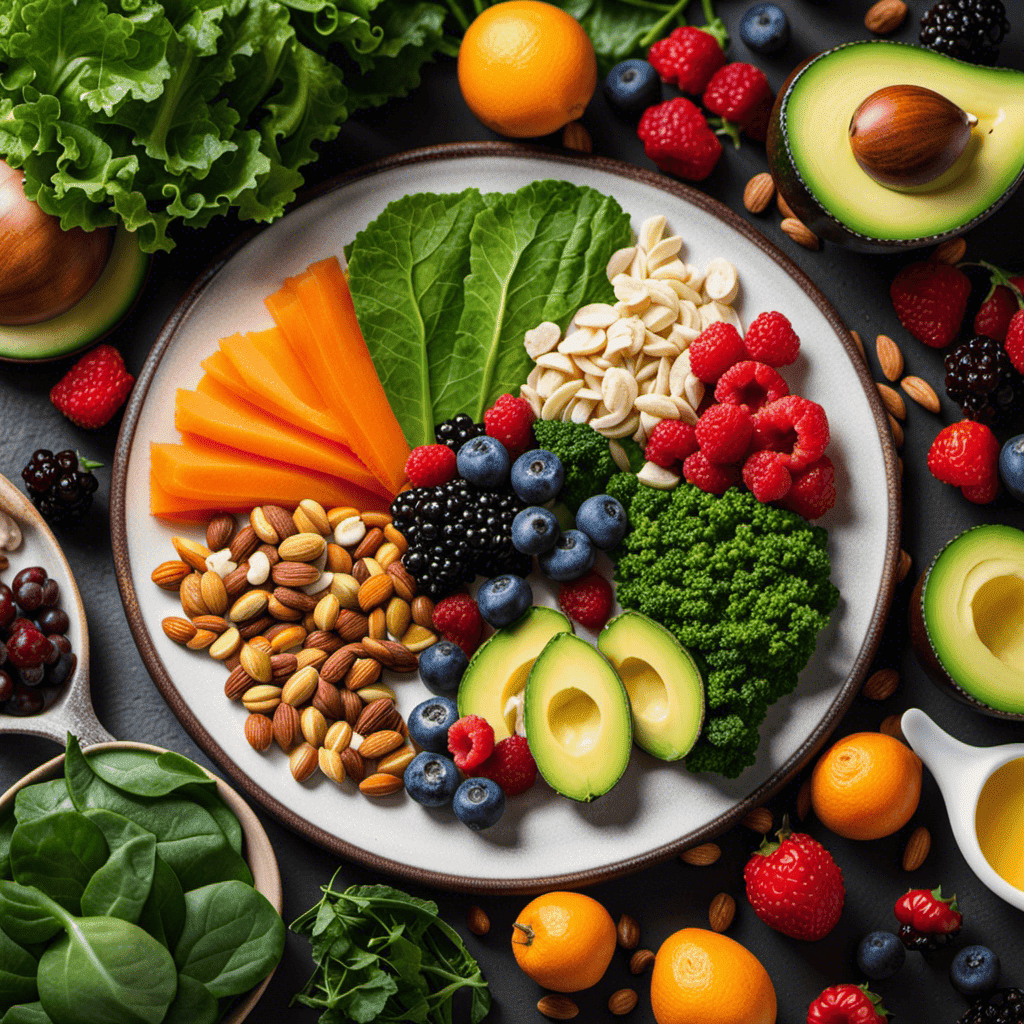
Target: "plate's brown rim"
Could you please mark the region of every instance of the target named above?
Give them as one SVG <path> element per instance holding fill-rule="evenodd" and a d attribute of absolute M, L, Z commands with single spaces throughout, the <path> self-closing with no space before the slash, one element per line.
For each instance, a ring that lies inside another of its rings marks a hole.
<path fill-rule="evenodd" d="M 751 809 L 764 803 L 792 778 L 824 744 L 849 707 L 878 648 L 895 587 L 901 525 L 901 503 L 895 447 L 884 408 L 862 356 L 836 310 L 802 270 L 738 214 L 711 197 L 663 175 L 603 157 L 579 157 L 525 144 L 492 142 L 442 144 L 400 153 L 361 167 L 304 192 L 294 206 L 300 206 L 324 194 L 371 175 L 420 163 L 471 157 L 527 158 L 597 169 L 658 188 L 718 217 L 765 253 L 799 285 L 830 323 L 850 358 L 869 402 L 883 452 L 888 492 L 888 529 L 882 583 L 863 645 L 840 692 L 821 722 L 797 751 L 754 792 L 708 824 L 654 850 L 598 868 L 555 876 L 516 879 L 486 878 L 474 879 L 416 868 L 368 852 L 309 823 L 254 782 L 210 736 L 179 693 L 162 662 L 141 613 L 131 577 L 125 521 L 127 466 L 141 409 L 161 359 L 172 344 L 179 324 L 232 256 L 258 233 L 258 229 L 241 235 L 196 279 L 159 333 L 137 381 L 119 433 L 112 476 L 110 514 L 115 569 L 128 623 L 145 665 L 169 705 L 192 738 L 248 794 L 285 825 L 319 845 L 374 870 L 385 871 L 411 882 L 449 891 L 502 894 L 539 892 L 556 888 L 574 888 L 615 879 L 668 859 L 685 849 L 723 833 Z"/>

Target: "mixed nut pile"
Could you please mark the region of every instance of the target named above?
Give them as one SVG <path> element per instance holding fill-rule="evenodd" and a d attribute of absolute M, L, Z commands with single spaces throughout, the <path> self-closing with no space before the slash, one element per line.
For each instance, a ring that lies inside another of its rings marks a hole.
<path fill-rule="evenodd" d="M 415 755 L 392 689 L 381 681 L 382 670 L 409 674 L 417 669 L 418 653 L 436 642 L 432 600 L 417 593 L 417 583 L 400 562 L 408 543 L 388 514 L 345 507 L 327 510 L 308 498 L 292 513 L 272 504 L 254 508 L 241 529 L 232 514 L 218 514 L 207 524 L 206 545 L 184 537 L 171 538 L 179 559 L 162 563 L 151 574 L 155 584 L 179 595 L 184 615 L 165 618 L 161 624 L 167 637 L 193 650 L 205 650 L 229 670 L 224 693 L 250 711 L 244 734 L 254 750 L 265 752 L 275 743 L 288 755 L 292 776 L 302 783 L 318 771 L 339 784 L 349 777 L 366 796 L 385 796 L 402 790 L 404 770 Z"/>

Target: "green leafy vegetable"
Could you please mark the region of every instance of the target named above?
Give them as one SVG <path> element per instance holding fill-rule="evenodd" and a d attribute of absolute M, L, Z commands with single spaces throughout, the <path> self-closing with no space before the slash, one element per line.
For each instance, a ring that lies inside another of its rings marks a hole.
<path fill-rule="evenodd" d="M 0 879 L 11 877 L 11 871 L 9 855 L 11 841 L 14 829 L 17 823 L 12 813 L 8 813 L 7 817 L 0 823 Z"/>
<path fill-rule="evenodd" d="M 179 974 L 177 992 L 174 1000 L 161 1024 L 214 1024 L 219 1018 L 219 1003 L 201 983 L 185 975 Z"/>
<path fill-rule="evenodd" d="M 216 786 L 195 786 L 191 785 L 178 790 L 178 795 L 191 800 L 207 811 L 218 824 L 231 848 L 240 856 L 243 852 L 244 835 L 241 824 L 233 810 L 227 805 L 217 790 Z"/>
<path fill-rule="evenodd" d="M 37 997 L 36 977 L 39 963 L 31 954 L 0 929 L 0 1013 L 15 1004 L 34 1001 Z"/>
<path fill-rule="evenodd" d="M 111 785 L 125 792 L 144 797 L 162 797 L 187 785 L 198 785 L 215 786 L 214 781 L 193 762 L 179 754 L 169 751 L 158 753 L 151 751 L 128 749 L 111 749 L 87 756 L 87 760 L 94 773 Z"/>
<path fill-rule="evenodd" d="M 73 810 L 74 806 L 63 778 L 27 786 L 16 794 L 14 805 L 14 817 L 17 822 L 25 822 L 59 810 Z"/>
<path fill-rule="evenodd" d="M 490 1007 L 490 994 L 479 968 L 455 931 L 437 916 L 437 904 L 416 898 L 387 886 L 354 886 L 344 891 L 335 890 L 333 881 L 322 888 L 324 899 L 294 922 L 291 929 L 310 938 L 316 971 L 294 1001 L 322 1010 L 322 1024 L 350 1021 L 360 1024 L 451 1024 L 453 998 L 460 989 L 468 988 L 471 995 L 470 1020 L 475 1024 L 483 1020 Z"/>
<path fill-rule="evenodd" d="M 169 949 L 173 949 L 184 927 L 185 915 L 184 892 L 175 872 L 158 854 L 155 858 L 153 880 L 149 894 L 136 923 Z"/>
<path fill-rule="evenodd" d="M 35 1002 L 27 1004 L 22 1004 L 12 1007 L 3 1017 L 0 1024 L 54 1024 L 43 1009 L 41 1003 Z"/>
<path fill-rule="evenodd" d="M 156 839 L 154 835 L 128 819 L 107 810 L 91 810 L 84 815 L 100 828 L 111 851 L 109 859 L 91 878 L 82 897 L 82 913 L 86 916 L 111 916 L 133 923 L 137 922 L 150 893 L 155 869 Z"/>
<path fill-rule="evenodd" d="M 56 905 L 37 889 L 21 885 L 14 881 L 0 881 L 0 926 L 10 937 L 24 947 L 47 942 L 61 931 L 61 918 L 51 909 Z"/>

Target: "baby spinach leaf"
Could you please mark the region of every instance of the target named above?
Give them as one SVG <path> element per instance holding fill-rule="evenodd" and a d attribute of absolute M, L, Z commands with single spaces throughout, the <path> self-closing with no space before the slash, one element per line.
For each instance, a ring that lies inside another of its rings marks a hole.
<path fill-rule="evenodd" d="M 219 1003 L 201 983 L 186 975 L 179 974 L 177 993 L 164 1019 L 163 1024 L 215 1024 L 219 1017 Z"/>
<path fill-rule="evenodd" d="M 174 998 L 177 987 L 177 974 L 170 953 L 158 942 L 137 926 L 115 918 L 82 918 L 65 915 L 66 934 L 49 947 L 40 960 L 38 976 L 39 997 L 43 1007 L 55 1024 L 79 1024 L 83 1021 L 107 1024 L 160 1024 Z"/>
<path fill-rule="evenodd" d="M 151 889 L 155 869 L 156 839 L 151 833 L 144 833 L 128 840 L 113 851 L 108 861 L 91 878 L 82 896 L 81 902 L 82 912 L 84 916 L 108 916 L 134 923 L 138 921 Z"/>
<path fill-rule="evenodd" d="M 180 796 L 189 798 L 208 811 L 220 827 L 232 849 L 241 856 L 243 852 L 244 836 L 241 824 L 234 812 L 223 799 L 215 786 L 188 786 L 178 791 Z"/>
<path fill-rule="evenodd" d="M 110 851 L 99 827 L 77 811 L 57 811 L 17 825 L 12 836 L 10 856 L 14 880 L 25 886 L 35 886 L 67 910 L 77 914 L 81 911 L 82 894 L 93 875 L 107 860 Z"/>
<path fill-rule="evenodd" d="M 95 774 L 111 785 L 127 793 L 145 797 L 157 797 L 164 796 L 187 785 L 215 785 L 214 781 L 194 763 L 181 755 L 171 751 L 160 753 L 150 751 L 127 749 L 112 749 L 88 755 L 86 759 Z"/>
<path fill-rule="evenodd" d="M 11 869 L 9 856 L 10 844 L 14 829 L 17 823 L 12 813 L 9 812 L 5 818 L 0 822 L 0 879 L 11 877 Z"/>
<path fill-rule="evenodd" d="M 236 881 L 227 881 L 198 889 L 185 894 L 186 912 L 185 927 L 175 948 L 174 957 L 181 974 L 201 982 L 214 998 L 240 994 L 259 983 L 280 960 L 284 947 L 285 929 L 281 918 L 263 895 L 251 887 Z"/>
<path fill-rule="evenodd" d="M 4 1011 L 15 1004 L 33 1001 L 37 998 L 36 977 L 38 966 L 37 959 L 0 929 L 0 1011 Z"/>
<path fill-rule="evenodd" d="M 46 1014 L 39 1002 L 12 1006 L 0 1020 L 0 1024 L 53 1024 L 50 1017 Z"/>
<path fill-rule="evenodd" d="M 60 810 L 75 810 L 64 778 L 50 781 L 26 787 L 19 791 L 15 799 L 14 817 L 20 823 Z"/>
<path fill-rule="evenodd" d="M 0 923 L 7 935 L 23 946 L 47 942 L 62 929 L 62 911 L 56 904 L 37 889 L 24 886 L 12 881 L 2 880 L 0 884 Z"/>
<path fill-rule="evenodd" d="M 150 892 L 137 923 L 158 941 L 169 949 L 173 949 L 184 927 L 185 915 L 184 893 L 176 874 L 158 854 L 155 858 L 153 882 Z"/>

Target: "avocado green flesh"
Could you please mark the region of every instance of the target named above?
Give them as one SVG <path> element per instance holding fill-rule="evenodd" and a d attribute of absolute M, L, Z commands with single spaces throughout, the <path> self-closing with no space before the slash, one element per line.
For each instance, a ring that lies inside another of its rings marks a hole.
<path fill-rule="evenodd" d="M 534 662 L 550 639 L 559 633 L 572 633 L 571 623 L 562 613 L 548 607 L 533 607 L 516 622 L 499 630 L 478 649 L 467 667 L 459 686 L 457 701 L 460 718 L 473 713 L 485 719 L 494 728 L 495 743 L 513 734 L 516 714 L 505 712 L 509 699 L 523 691 Z"/>
<path fill-rule="evenodd" d="M 554 790 L 572 799 L 586 803 L 609 791 L 621 777 L 629 762 L 632 743 L 632 723 L 629 701 L 625 688 L 609 662 L 586 641 L 565 632 L 552 638 L 534 663 L 526 685 L 524 718 L 527 741 L 541 775 Z"/>
<path fill-rule="evenodd" d="M 135 234 L 119 228 L 115 234 L 108 262 L 95 284 L 75 306 L 55 318 L 40 323 L 21 326 L 0 326 L 0 358 L 16 360 L 52 359 L 74 352 L 112 330 L 129 311 L 144 283 L 150 257 L 140 250 Z"/>
<path fill-rule="evenodd" d="M 971 529 L 952 541 L 938 556 L 928 574 L 922 594 L 922 617 L 934 654 L 949 677 L 971 696 L 997 710 L 1024 713 L 1024 532 L 1007 526 L 990 525 Z"/>
<path fill-rule="evenodd" d="M 853 231 L 869 237 L 889 240 L 918 238 L 953 230 L 982 214 L 1004 194 L 1024 168 L 1024 72 L 970 65 L 923 48 L 870 40 L 827 53 L 809 65 L 795 81 L 785 102 L 784 117 L 792 160 L 804 183 L 825 210 Z M 902 192 L 891 190 L 870 178 L 856 162 L 847 136 L 851 117 L 861 102 L 874 92 L 889 85 L 914 85 L 933 89 L 979 119 L 970 140 L 976 151 L 961 176 L 932 191 Z"/>
<path fill-rule="evenodd" d="M 670 632 L 658 623 L 639 613 L 630 611 L 618 616 L 607 625 L 599 636 L 598 648 L 613 665 L 627 691 L 632 713 L 634 743 L 652 756 L 667 761 L 680 760 L 691 750 L 700 733 L 704 715 L 704 687 L 699 671 L 692 657 Z"/>

